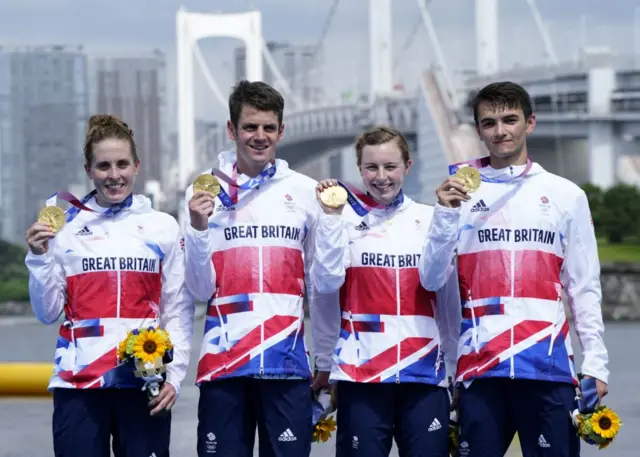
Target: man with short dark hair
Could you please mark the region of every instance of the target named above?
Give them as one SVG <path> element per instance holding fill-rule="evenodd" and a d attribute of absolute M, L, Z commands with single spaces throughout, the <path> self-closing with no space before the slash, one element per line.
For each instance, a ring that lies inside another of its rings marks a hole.
<path fill-rule="evenodd" d="M 575 387 L 579 384 L 574 365 L 567 318 L 562 301 L 563 290 L 567 294 L 584 359 L 581 373 L 594 384 L 599 399 L 607 394 L 608 354 L 603 341 L 604 328 L 601 310 L 600 268 L 596 240 L 586 195 L 577 185 L 545 170 L 528 157 L 526 138 L 534 129 L 536 121 L 529 96 L 524 88 L 511 82 L 497 82 L 482 88 L 473 100 L 474 119 L 477 132 L 489 151 L 490 156 L 449 167 L 450 177 L 435 190 L 438 199 L 422 261 L 427 289 L 435 291 L 458 269 L 463 320 L 459 339 L 456 381 L 459 388 L 453 402 L 459 404 L 460 432 L 460 456 L 493 457 L 504 455 L 517 430 L 524 455 L 579 456 L 579 441 L 569 414 L 576 408 Z"/>
<path fill-rule="evenodd" d="M 285 161 L 276 158 L 276 147 L 283 134 L 284 99 L 277 91 L 265 83 L 242 81 L 234 88 L 229 100 L 228 135 L 235 143 L 235 150 L 219 153 L 219 170 L 206 170 L 222 179 L 219 195 L 189 187 L 186 192 L 188 219 L 185 229 L 185 245 L 187 286 L 197 298 L 209 303 L 197 377 L 200 393 L 198 412 L 198 456 L 252 457 L 257 424 L 261 456 L 309 456 L 312 436 L 312 390 L 327 386 L 332 362 L 331 356 L 339 330 L 339 308 L 337 294 L 319 294 L 306 278 L 314 255 L 316 225 L 321 212 L 315 198 L 315 181 L 290 169 Z M 310 307 L 315 360 L 318 376 L 311 387 L 311 372 L 305 347 L 303 300 L 306 294 Z"/>

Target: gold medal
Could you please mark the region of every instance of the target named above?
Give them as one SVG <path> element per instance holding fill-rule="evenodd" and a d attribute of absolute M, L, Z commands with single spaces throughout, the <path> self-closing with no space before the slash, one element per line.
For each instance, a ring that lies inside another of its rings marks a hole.
<path fill-rule="evenodd" d="M 43 208 L 38 217 L 37 221 L 40 223 L 44 223 L 49 225 L 54 233 L 56 233 L 64 227 L 65 223 L 65 216 L 64 211 L 60 208 L 56 206 L 48 206 Z"/>
<path fill-rule="evenodd" d="M 323 190 L 320 194 L 320 199 L 324 205 L 330 208 L 337 208 L 344 205 L 347 201 L 347 193 L 345 189 L 341 186 L 333 186 Z"/>
<path fill-rule="evenodd" d="M 198 176 L 194 182 L 193 185 L 194 192 L 202 191 L 211 193 L 215 198 L 220 192 L 220 184 L 217 178 L 210 174 L 203 174 Z"/>
<path fill-rule="evenodd" d="M 475 192 L 479 189 L 481 182 L 481 178 L 480 174 L 476 168 L 469 166 L 458 168 L 455 174 L 455 177 L 463 182 L 469 193 Z"/>

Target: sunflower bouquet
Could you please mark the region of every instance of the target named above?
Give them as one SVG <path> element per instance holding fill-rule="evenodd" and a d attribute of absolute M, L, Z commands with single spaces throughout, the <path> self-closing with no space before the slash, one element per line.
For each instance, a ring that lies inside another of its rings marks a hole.
<path fill-rule="evenodd" d="M 585 377 L 580 374 L 578 376 L 580 383 L 580 390 L 577 397 L 578 409 L 574 410 L 571 414 L 572 421 L 577 430 L 577 435 L 590 445 L 596 445 L 599 449 L 603 449 L 610 445 L 617 435 L 622 424 L 621 420 L 617 413 L 610 408 L 600 404 L 600 399 L 597 393 L 595 378 Z"/>
<path fill-rule="evenodd" d="M 337 426 L 336 422 L 331 415 L 332 415 L 335 410 L 335 398 L 334 394 L 335 390 L 331 391 L 326 388 L 321 388 L 313 402 L 313 409 L 312 418 L 314 426 L 312 440 L 314 442 L 326 442 L 331 436 L 331 432 L 335 431 Z"/>
<path fill-rule="evenodd" d="M 160 328 L 149 327 L 129 331 L 125 339 L 119 343 L 118 354 L 121 361 L 125 363 L 133 363 L 135 367 L 134 373 L 136 377 L 141 378 L 145 381 L 143 388 L 151 399 L 159 394 L 160 383 L 164 380 L 163 375 L 166 371 L 166 365 L 173 360 L 173 346 L 167 331 Z"/>
<path fill-rule="evenodd" d="M 576 426 L 578 435 L 587 443 L 591 445 L 596 445 L 599 449 L 603 449 L 610 445 L 618 433 L 622 423 L 620 418 L 617 413 L 610 408 L 605 406 L 598 406 L 593 413 L 580 413 L 577 409 L 571 415 L 574 425 Z"/>

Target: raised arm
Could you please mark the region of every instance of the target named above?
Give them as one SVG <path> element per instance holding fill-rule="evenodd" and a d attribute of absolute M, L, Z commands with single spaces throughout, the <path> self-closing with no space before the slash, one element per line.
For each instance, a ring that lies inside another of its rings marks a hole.
<path fill-rule="evenodd" d="M 215 291 L 216 275 L 212 259 L 214 249 L 212 234 L 208 226 L 208 218 L 213 210 L 213 199 L 204 192 L 198 192 L 194 197 L 191 185 L 185 193 L 185 219 L 183 230 L 184 234 L 186 267 L 185 278 L 188 289 L 195 298 L 206 303 L 213 295 Z"/>
<path fill-rule="evenodd" d="M 33 311 L 37 319 L 44 324 L 50 324 L 55 323 L 63 311 L 67 300 L 67 283 L 63 268 L 58 257 L 59 250 L 52 232 L 38 224 L 34 224 L 27 232 L 27 241 L 30 245 L 30 249 L 26 257 L 25 262 L 29 272 L 29 294 Z"/>
<path fill-rule="evenodd" d="M 587 198 L 585 194 L 581 192 L 568 212 L 564 235 L 562 239 L 564 251 L 564 262 L 562 274 L 562 281 L 568 297 L 575 328 L 583 355 L 582 373 L 597 379 L 608 384 L 609 372 L 607 368 L 608 360 L 608 353 L 603 340 L 604 328 L 601 306 L 602 296 L 600 278 L 600 265 L 594 228 L 591 221 L 591 216 Z"/>
<path fill-rule="evenodd" d="M 342 236 L 342 224 L 340 215 L 330 216 L 323 214 L 320 206 L 313 200 L 309 209 L 309 228 L 305 242 L 305 271 L 312 330 L 313 352 L 315 356 L 315 367 L 322 372 L 329 372 L 333 364 L 333 353 L 339 335 L 340 325 L 339 285 L 344 281 L 344 250 L 329 252 L 323 248 L 331 239 Z M 342 280 L 337 272 L 333 271 L 333 279 L 325 274 L 330 270 L 338 269 L 338 264 L 342 270 Z M 327 262 L 332 264 L 327 268 L 328 263 L 322 263 Z M 333 281 L 330 285 L 328 281 Z"/>

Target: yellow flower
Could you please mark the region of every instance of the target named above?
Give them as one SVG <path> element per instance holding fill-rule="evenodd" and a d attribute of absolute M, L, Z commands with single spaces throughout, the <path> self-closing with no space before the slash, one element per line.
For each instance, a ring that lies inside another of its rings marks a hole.
<path fill-rule="evenodd" d="M 332 417 L 328 417 L 328 418 L 320 420 L 316 425 L 313 432 L 313 441 L 316 442 L 320 441 L 325 442 L 330 438 L 331 432 L 336 430 L 336 422 Z"/>
<path fill-rule="evenodd" d="M 118 353 L 119 357 L 121 360 L 125 360 L 128 354 L 131 352 L 127 350 L 132 333 L 133 332 L 129 331 L 124 339 L 119 343 L 118 348 Z"/>
<path fill-rule="evenodd" d="M 604 438 L 611 439 L 617 435 L 621 425 L 621 421 L 618 415 L 614 411 L 607 407 L 593 414 L 591 421 L 594 433 Z"/>
<path fill-rule="evenodd" d="M 150 330 L 144 330 L 136 337 L 133 349 L 134 356 L 139 359 L 144 363 L 148 362 L 153 363 L 155 362 L 156 358 L 161 358 L 165 355 L 166 347 L 163 337 L 152 329 Z"/>

